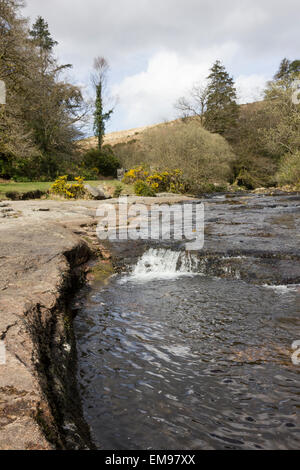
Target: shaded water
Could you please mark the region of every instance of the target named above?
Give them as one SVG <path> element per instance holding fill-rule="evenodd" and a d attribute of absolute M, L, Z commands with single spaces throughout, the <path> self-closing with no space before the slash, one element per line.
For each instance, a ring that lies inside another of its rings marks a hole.
<path fill-rule="evenodd" d="M 293 449 L 300 447 L 299 408 L 299 366 L 292 365 L 291 346 L 299 331 L 300 296 L 299 287 L 273 288 L 249 285 L 239 280 L 220 279 L 192 274 L 197 268 L 195 260 L 185 258 L 180 261 L 179 254 L 149 251 L 139 262 L 131 275 L 112 277 L 108 284 L 93 292 L 79 312 L 75 322 L 79 357 L 79 382 L 85 416 L 97 447 L 105 449 Z"/>

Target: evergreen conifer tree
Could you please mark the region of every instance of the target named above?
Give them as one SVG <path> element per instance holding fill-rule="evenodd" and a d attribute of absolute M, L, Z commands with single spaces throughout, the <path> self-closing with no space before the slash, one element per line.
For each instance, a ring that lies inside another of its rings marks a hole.
<path fill-rule="evenodd" d="M 236 125 L 239 113 L 239 109 L 237 103 L 237 94 L 233 79 L 228 73 L 220 61 L 216 61 L 210 71 L 211 72 L 208 78 L 207 98 L 205 118 L 205 126 L 209 131 L 223 135 L 230 133 L 230 130 Z"/>

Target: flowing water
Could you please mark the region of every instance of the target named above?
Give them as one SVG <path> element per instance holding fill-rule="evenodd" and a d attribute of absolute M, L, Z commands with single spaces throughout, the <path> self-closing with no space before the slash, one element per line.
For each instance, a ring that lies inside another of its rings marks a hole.
<path fill-rule="evenodd" d="M 300 447 L 299 404 L 299 366 L 292 364 L 292 343 L 299 338 L 300 286 L 276 287 L 251 285 L 237 279 L 222 279 L 201 275 L 201 262 L 191 255 L 170 250 L 150 249 L 140 259 L 128 274 L 113 276 L 108 283 L 93 291 L 79 310 L 76 321 L 79 367 L 79 382 L 85 416 L 97 447 L 104 449 L 293 449 Z"/>

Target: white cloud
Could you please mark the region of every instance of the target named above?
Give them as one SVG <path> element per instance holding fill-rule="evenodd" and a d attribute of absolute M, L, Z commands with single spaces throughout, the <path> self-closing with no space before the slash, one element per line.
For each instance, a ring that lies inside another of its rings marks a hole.
<path fill-rule="evenodd" d="M 73 72 L 77 81 L 88 83 L 94 56 L 104 55 L 111 64 L 110 82 L 121 99 L 109 128 L 111 130 L 173 118 L 173 102 L 187 91 L 191 84 L 207 75 L 208 69 L 217 58 L 223 62 L 230 74 L 235 76 L 241 102 L 255 100 L 266 79 L 271 79 L 283 57 L 297 59 L 300 48 L 298 11 L 300 0 L 194 0 L 84 0 L 28 0 L 25 12 L 32 19 L 41 14 L 49 23 L 50 31 L 59 43 L 57 50 L 62 62 L 74 64 Z"/>
<path fill-rule="evenodd" d="M 186 58 L 173 51 L 162 51 L 152 56 L 145 71 L 127 77 L 113 87 L 112 92 L 119 97 L 119 111 L 124 115 L 129 127 L 136 127 L 160 122 L 166 119 L 170 120 L 176 117 L 175 103 L 180 96 L 186 96 L 194 84 L 204 82 L 214 61 L 220 57 L 224 58 L 226 62 L 232 63 L 239 47 L 233 43 L 228 43 L 219 48 L 214 48 L 191 54 Z M 236 81 L 237 89 L 240 103 L 249 102 L 258 99 L 265 84 L 266 76 L 256 74 L 249 76 L 239 76 Z M 124 123 L 120 122 L 121 128 Z"/>
<path fill-rule="evenodd" d="M 131 127 L 159 122 L 164 119 L 170 119 L 174 114 L 174 104 L 177 98 L 199 78 L 204 78 L 207 71 L 206 64 L 197 60 L 188 60 L 181 57 L 173 51 L 164 51 L 156 54 L 149 60 L 147 68 L 145 71 L 127 77 L 118 84 L 114 86 L 112 92 L 119 96 L 119 106 L 127 111 L 127 121 Z"/>
<path fill-rule="evenodd" d="M 236 86 L 238 97 L 238 101 L 242 104 L 260 100 L 262 99 L 263 91 L 265 88 L 267 80 L 268 82 L 268 77 L 265 75 L 253 74 L 248 76 L 244 75 L 238 76 L 236 80 Z"/>

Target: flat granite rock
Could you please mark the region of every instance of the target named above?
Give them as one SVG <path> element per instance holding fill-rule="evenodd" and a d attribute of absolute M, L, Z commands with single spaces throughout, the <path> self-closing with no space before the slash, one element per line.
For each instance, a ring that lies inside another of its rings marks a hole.
<path fill-rule="evenodd" d="M 70 231 L 57 224 L 50 223 L 41 225 L 28 223 L 15 229 L 0 230 L 1 237 L 0 250 L 0 339 L 4 342 L 6 350 L 6 363 L 0 366 L 0 449 L 52 449 L 53 445 L 46 438 L 42 428 L 39 424 L 39 415 L 43 409 L 43 414 L 49 416 L 49 422 L 53 421 L 52 412 L 47 401 L 45 389 L 42 385 L 35 362 L 41 355 L 37 351 L 38 338 L 32 333 L 31 322 L 40 322 L 39 328 L 51 326 L 51 315 L 59 301 L 65 278 L 71 269 L 64 253 L 80 252 L 83 243 Z M 40 306 L 38 319 L 36 315 L 37 306 Z M 46 331 L 50 338 L 52 332 Z M 60 313 L 56 312 L 53 317 Z"/>

